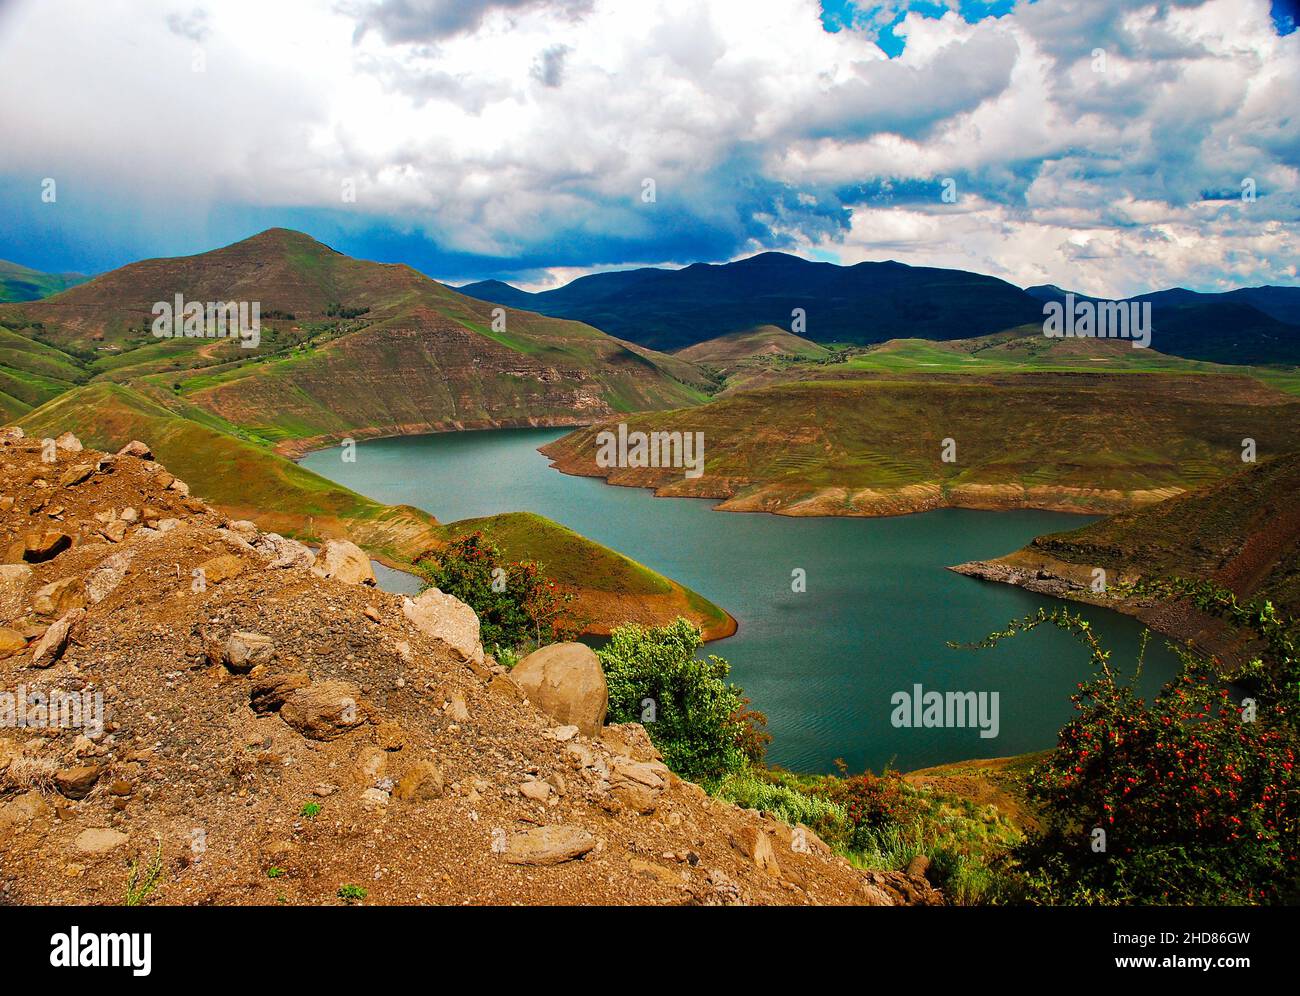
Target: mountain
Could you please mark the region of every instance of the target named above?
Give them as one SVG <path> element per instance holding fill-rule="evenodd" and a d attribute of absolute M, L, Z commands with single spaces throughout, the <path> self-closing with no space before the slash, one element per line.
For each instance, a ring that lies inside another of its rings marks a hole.
<path fill-rule="evenodd" d="M 1041 306 L 1017 287 L 999 279 L 963 271 L 911 266 L 896 262 L 866 262 L 847 267 L 769 252 L 727 264 L 694 264 L 678 270 L 650 268 L 588 275 L 558 289 L 527 295 L 498 281 L 462 286 L 462 292 L 483 299 L 586 322 L 616 336 L 660 349 L 681 349 L 725 334 L 764 325 L 792 330 L 792 310 L 802 307 L 806 314 L 806 329 L 798 334 L 816 342 L 873 343 L 903 337 L 954 339 L 986 334 L 1043 318 Z"/>
<path fill-rule="evenodd" d="M 724 611 L 672 581 L 539 516 L 502 515 L 468 525 L 442 524 L 420 509 L 380 505 L 303 469 L 285 457 L 336 439 L 498 425 L 577 424 L 617 412 L 696 404 L 713 383 L 689 362 L 620 341 L 579 323 L 510 310 L 496 323 L 492 306 L 465 297 L 409 268 L 350 259 L 301 233 L 276 228 L 230 246 L 197 256 L 136 262 L 41 301 L 0 305 L 0 415 L 41 436 L 71 429 L 93 446 L 114 450 L 132 439 L 143 439 L 203 497 L 231 516 L 310 541 L 345 536 L 394 566 L 408 566 L 461 531 L 481 527 L 513 559 L 540 559 L 558 583 L 578 594 L 576 607 L 594 633 L 629 620 L 661 624 L 684 614 L 712 636 L 727 635 L 735 626 Z M 257 349 L 222 338 L 157 338 L 152 335 L 153 304 L 179 295 L 188 301 L 258 301 L 263 320 Z"/>
<path fill-rule="evenodd" d="M 742 372 L 768 369 L 826 360 L 832 356 L 832 352 L 823 346 L 777 327 L 769 325 L 731 333 L 678 351 L 675 355 L 728 378 Z"/>
<path fill-rule="evenodd" d="M 847 267 L 771 252 L 726 264 L 694 264 L 678 270 L 647 268 L 589 275 L 552 290 L 530 294 L 496 280 L 466 285 L 460 291 L 476 298 L 589 323 L 613 335 L 659 349 L 676 350 L 764 324 L 793 330 L 791 311 L 804 308 L 807 326 L 799 334 L 819 343 L 873 344 L 897 338 L 938 340 L 967 339 L 1027 324 L 1043 325 L 1043 302 L 1063 298 L 1066 291 L 1046 284 L 1022 290 L 1000 279 L 964 271 L 910 266 L 898 262 L 862 263 Z M 1300 363 L 1300 334 L 1292 323 L 1300 323 L 1300 287 L 1259 287 L 1215 295 L 1168 291 L 1133 299 L 1151 301 L 1156 340 L 1166 354 L 1229 364 Z"/>
<path fill-rule="evenodd" d="M 1151 305 L 1152 346 L 1167 354 L 1227 364 L 1300 364 L 1300 288 L 1265 286 L 1209 295 L 1177 287 L 1124 299 L 1131 303 Z M 1025 291 L 1038 300 L 1064 302 L 1066 291 L 1053 285 L 1037 285 Z M 1073 291 L 1075 300 L 1096 302 L 1101 299 Z"/>
<path fill-rule="evenodd" d="M 191 257 L 147 260 L 125 266 L 43 301 L 0 306 L 0 325 L 79 361 L 83 378 L 139 382 L 168 391 L 262 440 L 284 444 L 285 453 L 341 438 L 511 424 L 572 424 L 615 412 L 698 403 L 711 384 L 691 363 L 618 340 L 581 323 L 493 307 L 460 294 L 407 267 L 351 259 L 298 232 L 273 229 L 233 245 Z M 173 302 L 178 294 L 186 301 L 257 302 L 263 320 L 259 346 L 248 350 L 232 339 L 156 338 L 151 331 L 154 302 Z"/>
<path fill-rule="evenodd" d="M 81 283 L 89 279 L 85 275 L 74 273 L 51 274 L 35 270 L 4 260 L 0 260 L 0 302 L 25 301 L 35 300 L 49 296 Z"/>
<path fill-rule="evenodd" d="M 1187 606 L 1093 594 L 1091 587 L 1093 569 L 1102 568 L 1114 581 L 1178 577 L 1212 581 L 1229 589 L 1241 599 L 1264 598 L 1272 601 L 1282 617 L 1296 618 L 1300 611 L 1300 492 L 1300 452 L 1289 452 L 1242 468 L 1233 475 L 1149 507 L 1116 515 L 1076 530 L 1040 536 L 1024 549 L 996 560 L 962 565 L 953 569 L 975 577 L 1004 582 L 1063 597 L 1106 604 L 1136 614 L 1158 631 L 1223 651 L 1231 649 L 1231 640 L 1225 641 L 1222 626 L 1195 613 Z"/>

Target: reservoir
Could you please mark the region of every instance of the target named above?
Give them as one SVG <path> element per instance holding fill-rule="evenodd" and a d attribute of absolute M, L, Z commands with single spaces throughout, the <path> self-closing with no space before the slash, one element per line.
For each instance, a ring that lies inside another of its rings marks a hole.
<path fill-rule="evenodd" d="M 421 507 L 446 522 L 510 511 L 531 511 L 547 516 L 686 585 L 731 613 L 740 624 L 736 636 L 704 645 L 703 653 L 724 656 L 732 665 L 731 678 L 769 719 L 769 762 L 802 772 L 829 772 L 839 757 L 854 771 L 892 766 L 904 770 L 965 759 L 1005 756 L 1053 747 L 1058 729 L 1074 715 L 1069 697 L 1091 673 L 1086 651 L 1067 635 L 1048 626 L 980 651 L 949 649 L 947 641 L 976 642 L 1016 618 L 1061 603 L 1050 597 L 953 574 L 946 566 L 1008 554 L 1039 534 L 1084 526 L 1093 518 L 1046 511 L 984 511 L 948 509 L 891 518 L 803 518 L 712 511 L 716 502 L 690 498 L 656 498 L 647 490 L 609 486 L 599 479 L 568 476 L 552 469 L 536 448 L 564 435 L 564 429 L 506 429 L 381 439 L 357 444 L 355 462 L 344 463 L 338 447 L 306 455 L 301 465 L 377 501 Z M 973 723 L 962 728 L 898 728 L 891 723 L 891 697 L 918 686 L 935 692 L 998 693 L 997 737 L 983 738 Z M 1090 620 L 1118 668 L 1131 675 L 1143 626 L 1122 614 L 1070 603 Z M 1177 661 L 1159 636 L 1152 636 L 1139 686 L 1148 696 L 1176 673 Z M 806 576 L 806 592 L 791 590 L 796 570 Z"/>

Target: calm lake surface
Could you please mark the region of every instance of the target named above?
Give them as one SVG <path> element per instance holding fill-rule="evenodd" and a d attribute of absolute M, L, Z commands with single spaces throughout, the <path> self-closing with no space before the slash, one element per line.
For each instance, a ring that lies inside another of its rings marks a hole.
<path fill-rule="evenodd" d="M 1073 715 L 1069 695 L 1090 672 L 1086 652 L 1063 633 L 1043 628 L 980 652 L 948 649 L 946 641 L 972 642 L 1055 600 L 1006 585 L 986 583 L 946 571 L 945 566 L 1007 554 L 1039 534 L 1082 526 L 1093 519 L 1043 511 L 987 512 L 951 509 L 894 518 L 797 518 L 712 511 L 715 502 L 685 498 L 656 498 L 649 492 L 561 474 L 536 450 L 566 429 L 469 431 L 358 443 L 355 463 L 343 463 L 339 448 L 311 453 L 300 462 L 311 470 L 379 501 L 421 506 L 445 522 L 508 511 L 538 512 L 676 579 L 731 612 L 740 625 L 736 637 L 706 644 L 706 652 L 726 657 L 734 679 L 769 719 L 769 761 L 798 771 L 829 772 L 840 757 L 854 770 L 892 765 L 903 770 L 964 759 L 1003 756 L 1051 747 L 1059 727 Z M 919 684 L 927 691 L 999 692 L 999 729 L 996 738 L 981 738 L 978 729 L 894 728 L 890 696 Z M 1082 606 L 1116 663 L 1131 672 L 1142 628 L 1133 618 Z M 1157 636 L 1148 646 L 1141 686 L 1149 694 L 1176 672 L 1176 660 Z M 807 592 L 792 592 L 792 570 L 806 571 Z"/>

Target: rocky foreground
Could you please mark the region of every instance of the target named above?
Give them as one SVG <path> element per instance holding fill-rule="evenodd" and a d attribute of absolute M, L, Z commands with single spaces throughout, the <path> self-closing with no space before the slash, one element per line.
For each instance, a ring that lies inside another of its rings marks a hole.
<path fill-rule="evenodd" d="M 320 551 L 213 512 L 135 442 L 114 455 L 88 451 L 68 433 L 53 444 L 0 429 L 0 886 L 5 904 L 63 903 L 272 904 L 340 903 L 899 904 L 941 902 L 922 876 L 858 871 L 809 832 L 718 801 L 668 771 L 640 725 L 604 726 L 604 682 L 591 652 L 575 644 L 545 649 L 507 674 L 478 643 L 478 620 L 466 605 L 435 590 L 412 600 L 378 591 L 365 554 L 347 542 L 328 542 Z"/>

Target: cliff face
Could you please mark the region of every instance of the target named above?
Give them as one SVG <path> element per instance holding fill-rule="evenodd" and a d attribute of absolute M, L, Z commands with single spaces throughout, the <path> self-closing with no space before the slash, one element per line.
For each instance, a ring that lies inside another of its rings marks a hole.
<path fill-rule="evenodd" d="M 938 901 L 921 879 L 856 871 L 811 835 L 717 801 L 667 771 L 640 726 L 607 727 L 587 738 L 538 711 L 476 644 L 477 622 L 457 609 L 416 615 L 397 597 L 370 588 L 352 550 L 334 549 L 318 558 L 301 545 L 215 513 L 136 444 L 118 456 L 86 450 L 70 435 L 52 450 L 8 428 L 0 440 L 0 721 L 0 890 L 6 903 L 123 903 L 137 863 L 147 902 L 170 903 L 893 903 Z"/>

